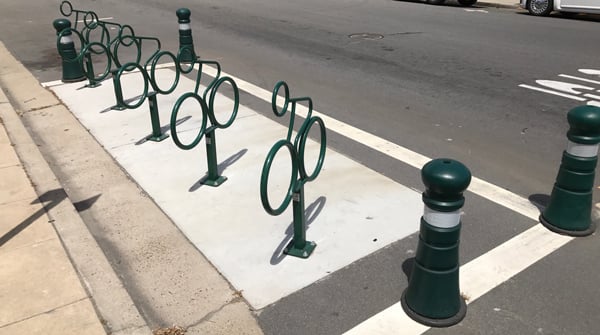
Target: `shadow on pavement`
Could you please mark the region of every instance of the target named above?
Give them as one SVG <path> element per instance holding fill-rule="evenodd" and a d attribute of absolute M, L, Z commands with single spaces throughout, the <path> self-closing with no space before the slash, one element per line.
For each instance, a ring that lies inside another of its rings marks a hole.
<path fill-rule="evenodd" d="M 13 228 L 4 235 L 0 237 L 0 246 L 5 244 L 24 230 L 42 216 L 68 197 L 63 188 L 54 190 L 48 191 L 41 195 L 34 201 L 30 203 L 33 204 L 40 203 L 44 206 L 38 210 Z M 101 195 L 97 195 L 93 197 L 74 204 L 75 208 L 80 211 L 90 208 Z"/>
<path fill-rule="evenodd" d="M 242 149 L 237 153 L 231 156 L 219 164 L 217 166 L 218 175 L 222 175 L 222 174 L 228 167 L 232 165 L 240 159 L 247 153 L 248 149 Z M 204 185 L 204 183 L 208 178 L 208 172 L 204 176 L 190 187 L 189 192 L 193 192 L 197 190 Z"/>
<path fill-rule="evenodd" d="M 289 244 L 293 237 L 293 220 L 288 226 L 285 232 L 286 236 L 276 249 L 271 258 L 270 263 L 272 265 L 277 265 L 287 256 L 283 253 L 283 249 Z M 306 219 L 306 229 L 308 229 L 310 225 L 319 215 L 323 209 L 325 205 L 326 201 L 326 197 L 322 196 L 315 200 L 312 204 L 305 208 L 304 214 Z"/>

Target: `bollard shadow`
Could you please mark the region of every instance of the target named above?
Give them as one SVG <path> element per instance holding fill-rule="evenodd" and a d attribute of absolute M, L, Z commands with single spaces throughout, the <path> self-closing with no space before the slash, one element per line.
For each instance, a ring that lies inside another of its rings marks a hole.
<path fill-rule="evenodd" d="M 38 210 L 2 236 L 0 236 L 0 247 L 1 247 L 28 227 L 34 222 L 61 202 L 68 198 L 67 195 L 63 189 L 55 189 L 46 192 L 38 197 L 39 198 L 31 202 L 31 204 L 35 204 L 39 203 L 44 205 Z M 98 195 L 93 197 L 73 204 L 78 211 L 81 211 L 90 208 L 101 195 Z"/>
<path fill-rule="evenodd" d="M 540 212 L 541 213 L 548 205 L 550 201 L 550 196 L 545 194 L 533 194 L 528 197 L 528 199 L 533 205 L 537 207 Z"/>
<path fill-rule="evenodd" d="M 242 149 L 237 153 L 231 156 L 219 164 L 217 166 L 217 171 L 219 176 L 230 166 L 236 162 L 247 153 L 248 149 Z M 208 172 L 205 175 L 192 185 L 188 191 L 193 192 L 197 190 L 202 187 L 208 178 Z"/>
<path fill-rule="evenodd" d="M 135 145 L 140 145 L 144 143 L 149 141 L 148 138 L 153 135 L 151 134 L 145 136 L 141 139 L 135 142 Z M 186 116 L 176 121 L 176 126 L 178 126 L 185 122 L 189 120 L 193 116 Z M 160 130 L 161 134 L 163 134 L 170 130 L 170 123 L 166 125 L 161 127 Z"/>
<path fill-rule="evenodd" d="M 323 209 L 326 203 L 327 197 L 321 196 L 315 200 L 315 201 L 305 208 L 304 214 L 306 219 L 306 229 L 308 230 L 309 227 L 319 215 Z M 286 236 L 285 237 L 275 250 L 270 260 L 270 265 L 277 265 L 285 258 L 286 254 L 283 253 L 283 251 L 293 238 L 293 220 L 288 226 L 285 232 Z"/>
<path fill-rule="evenodd" d="M 132 102 L 136 101 L 142 98 L 145 98 L 143 94 L 131 98 L 125 99 L 124 102 L 128 104 Z M 111 111 L 122 111 L 123 110 L 116 109 L 116 105 L 112 105 L 112 106 L 106 108 L 100 111 L 99 113 L 105 113 Z M 125 108 L 124 110 L 128 109 L 129 108 Z"/>
<path fill-rule="evenodd" d="M 415 257 L 413 257 L 406 259 L 402 264 L 402 270 L 406 276 L 408 281 L 409 280 L 410 280 L 411 273 L 412 273 L 415 261 Z"/>

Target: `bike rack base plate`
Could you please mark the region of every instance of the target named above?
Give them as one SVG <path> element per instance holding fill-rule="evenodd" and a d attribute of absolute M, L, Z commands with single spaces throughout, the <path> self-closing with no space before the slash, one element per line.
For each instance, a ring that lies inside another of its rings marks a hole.
<path fill-rule="evenodd" d="M 169 135 L 167 134 L 162 134 L 159 136 L 155 136 L 151 135 L 146 138 L 149 141 L 159 142 L 169 137 Z"/>
<path fill-rule="evenodd" d="M 312 253 L 316 247 L 317 245 L 316 243 L 311 241 L 307 241 L 304 247 L 305 248 L 298 248 L 294 247 L 294 240 L 292 240 L 286 247 L 284 250 L 284 254 L 301 258 L 308 258 Z"/>

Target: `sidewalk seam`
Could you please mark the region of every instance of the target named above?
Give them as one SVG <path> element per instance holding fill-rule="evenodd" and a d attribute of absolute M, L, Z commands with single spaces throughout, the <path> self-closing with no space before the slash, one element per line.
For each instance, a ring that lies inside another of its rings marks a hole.
<path fill-rule="evenodd" d="M 0 325 L 0 329 L 4 328 L 23 322 L 37 317 L 45 314 L 49 314 L 61 309 L 72 305 L 86 300 L 91 300 L 91 298 L 87 295 L 84 297 L 65 304 L 47 310 L 42 312 L 37 313 L 19 320 L 14 321 L 3 325 Z"/>

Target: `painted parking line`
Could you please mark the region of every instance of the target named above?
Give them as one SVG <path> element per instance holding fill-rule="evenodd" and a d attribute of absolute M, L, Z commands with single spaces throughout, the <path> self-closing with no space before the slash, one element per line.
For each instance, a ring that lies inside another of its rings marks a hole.
<path fill-rule="evenodd" d="M 555 80 L 535 80 L 535 83 L 540 86 L 534 86 L 526 84 L 518 84 L 519 87 L 569 99 L 581 102 L 585 102 L 587 105 L 600 106 L 599 96 L 592 94 L 584 94 L 584 91 L 600 92 L 597 88 L 582 85 L 570 82 Z M 600 81 L 566 74 L 558 74 L 558 77 L 591 84 L 599 85 Z M 600 70 L 590 69 L 579 69 L 578 72 L 588 75 L 594 76 L 600 74 Z"/>
<path fill-rule="evenodd" d="M 418 169 L 432 159 L 394 143 L 321 113 L 313 109 L 313 115 L 321 117 L 324 121 L 328 129 L 348 138 L 358 142 L 370 148 Z M 505 189 L 476 177 L 473 177 L 468 191 L 478 195 L 509 209 L 534 220 L 538 220 L 539 210 L 530 201 Z M 234 79 L 239 89 L 248 93 L 266 102 L 271 103 L 272 93 L 262 88 L 233 75 L 221 71 L 221 75 L 230 77 Z M 211 76 L 216 76 L 216 69 L 209 66 L 203 66 L 203 72 Z M 306 106 L 299 105 L 297 109 L 297 116 L 306 117 Z M 175 67 L 172 63 L 160 64 L 161 68 Z M 49 85 L 56 82 L 44 84 Z"/>
<path fill-rule="evenodd" d="M 348 124 L 313 110 L 313 115 L 321 117 L 324 121 L 328 129 L 348 138 L 358 142 L 370 148 L 418 169 L 431 160 L 430 158 Z M 468 190 L 469 191 L 487 199 L 509 209 L 534 220 L 538 220 L 539 210 L 530 201 L 505 189 L 474 176 Z M 222 75 L 233 77 L 240 89 L 267 102 L 271 103 L 272 92 L 266 90 L 233 75 L 222 72 Z M 300 105 L 296 114 L 302 117 L 306 117 L 306 107 Z M 210 75 L 215 76 L 216 70 L 209 67 L 205 67 L 205 72 Z"/>
<path fill-rule="evenodd" d="M 560 235 L 549 231 L 540 224 L 538 224 L 468 263 L 460 267 L 460 283 L 461 291 L 466 298 L 468 303 L 472 302 L 567 243 L 574 237 Z M 430 328 L 420 324 L 409 318 L 404 311 L 399 302 L 390 307 L 370 318 L 345 333 L 347 335 L 356 335 L 395 334 L 400 328 L 404 335 L 422 334 Z"/>

